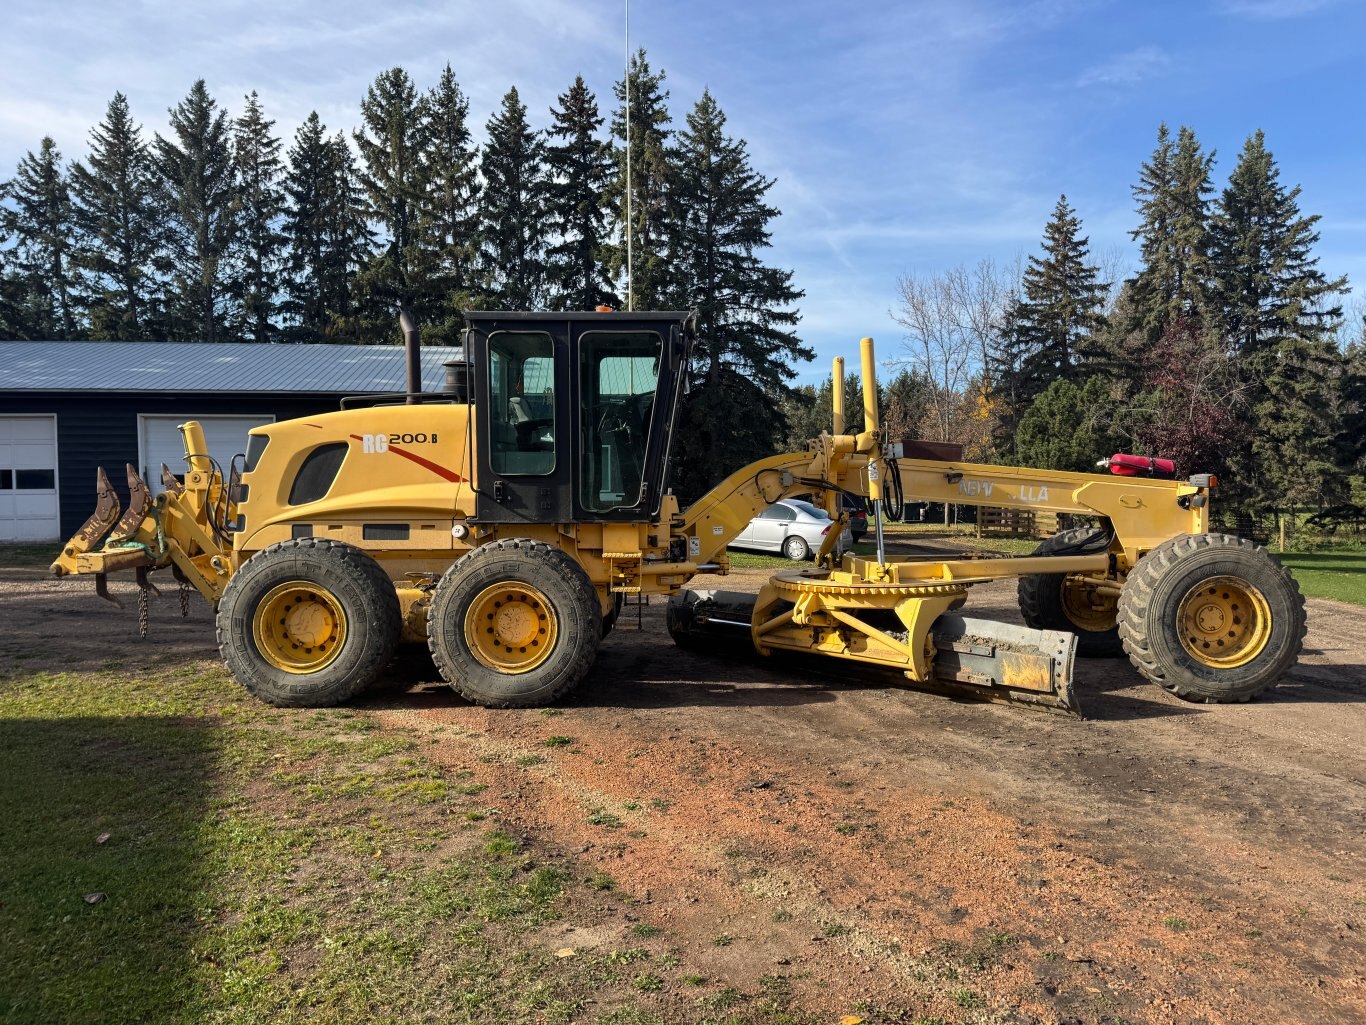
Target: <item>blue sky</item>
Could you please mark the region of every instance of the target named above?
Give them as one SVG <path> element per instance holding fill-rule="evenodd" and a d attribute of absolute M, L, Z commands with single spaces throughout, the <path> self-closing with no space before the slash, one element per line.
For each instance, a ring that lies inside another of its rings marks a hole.
<path fill-rule="evenodd" d="M 1303 208 L 1323 215 L 1322 267 L 1366 285 L 1366 6 L 1355 0 L 1191 0 L 1181 3 L 959 0 L 891 3 L 635 1 L 631 36 L 666 73 L 676 120 L 710 87 L 762 172 L 777 179 L 773 262 L 793 269 L 803 290 L 801 335 L 818 350 L 818 364 L 800 369 L 803 381 L 823 377 L 830 357 L 872 333 L 884 358 L 895 355 L 900 333 L 889 316 L 898 274 L 929 272 L 988 256 L 1007 263 L 1034 249 L 1059 192 L 1065 192 L 1081 214 L 1095 252 L 1132 269 L 1134 212 L 1129 187 L 1152 146 L 1158 122 L 1188 123 L 1217 154 L 1220 185 L 1247 134 L 1262 127 L 1288 181 L 1304 185 Z M 114 90 L 123 90 L 148 131 L 164 130 L 165 112 L 199 76 L 234 113 L 253 88 L 286 135 L 314 108 L 332 130 L 353 127 L 366 85 L 380 70 L 401 63 L 426 87 L 450 60 L 481 124 L 513 83 L 539 117 L 579 72 L 604 100 L 623 65 L 622 2 L 539 0 L 425 3 L 134 2 L 10 2 L 0 43 L 0 178 L 46 133 L 76 157 Z"/>

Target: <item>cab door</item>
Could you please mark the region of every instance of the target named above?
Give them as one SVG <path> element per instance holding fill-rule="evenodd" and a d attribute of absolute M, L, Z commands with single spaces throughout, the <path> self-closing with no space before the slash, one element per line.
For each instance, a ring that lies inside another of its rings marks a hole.
<path fill-rule="evenodd" d="M 543 321 L 525 328 L 494 329 L 475 347 L 477 394 L 476 436 L 478 497 L 477 519 L 484 522 L 563 522 L 572 518 L 570 495 L 573 467 L 568 440 L 570 435 L 569 390 L 564 385 L 565 369 L 568 365 L 568 338 L 563 326 Z"/>

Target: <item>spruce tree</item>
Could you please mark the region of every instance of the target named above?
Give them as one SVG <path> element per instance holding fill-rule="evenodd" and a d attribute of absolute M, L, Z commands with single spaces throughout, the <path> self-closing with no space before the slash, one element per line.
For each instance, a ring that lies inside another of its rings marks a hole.
<path fill-rule="evenodd" d="M 423 331 L 437 343 L 456 344 L 463 323 L 460 309 L 479 305 L 482 292 L 479 265 L 480 244 L 478 154 L 468 126 L 468 101 L 455 78 L 451 65 L 447 64 L 437 85 L 427 97 L 428 141 L 425 156 L 425 183 L 420 214 L 421 252 L 424 261 L 423 274 L 431 293 L 427 323 Z"/>
<path fill-rule="evenodd" d="M 487 141 L 481 158 L 481 172 L 485 184 L 480 204 L 483 257 L 492 302 L 502 309 L 521 310 L 539 308 L 545 299 L 546 187 L 543 139 L 527 122 L 527 110 L 514 87 L 504 96 L 499 110 L 487 123 Z"/>
<path fill-rule="evenodd" d="M 71 182 L 74 218 L 78 233 L 75 259 L 85 274 L 84 297 L 91 339 L 142 340 L 157 338 L 166 264 L 165 251 L 167 224 L 164 196 L 151 153 L 122 93 L 114 94 L 102 123 L 91 130 L 89 160 L 72 165 Z"/>
<path fill-rule="evenodd" d="M 1357 474 L 1366 473 L 1366 325 L 1359 325 L 1361 337 L 1348 345 L 1342 352 L 1338 399 L 1340 414 L 1337 418 L 1340 424 L 1335 446 L 1338 464 Z"/>
<path fill-rule="evenodd" d="M 883 414 L 882 419 L 887 431 L 888 438 L 895 441 L 907 438 L 917 438 L 932 402 L 933 383 L 917 370 L 902 368 L 888 381 L 884 389 Z M 859 422 L 862 422 L 862 406 L 860 398 L 856 401 L 859 408 Z"/>
<path fill-rule="evenodd" d="M 168 312 L 172 339 L 209 342 L 232 340 L 233 298 L 239 290 L 233 258 L 238 238 L 238 195 L 230 125 L 226 114 L 210 96 L 203 78 L 195 82 L 186 98 L 169 112 L 173 138 L 155 137 L 156 161 L 167 197 L 171 217 L 168 235 L 172 285 Z"/>
<path fill-rule="evenodd" d="M 692 498 L 718 477 L 775 450 L 784 428 L 780 402 L 788 393 L 794 363 L 814 357 L 792 330 L 800 317 L 792 305 L 804 294 L 792 286 L 792 272 L 763 265 L 759 253 L 770 245 L 769 222 L 780 213 L 766 201 L 773 182 L 752 169 L 745 142 L 725 135 L 726 118 L 708 91 L 690 112 L 673 157 L 672 188 L 673 222 L 668 253 L 677 283 L 670 297 L 680 307 L 698 310 L 698 337 L 692 361 L 693 385 L 675 452 L 688 453 L 678 478 L 680 493 Z"/>
<path fill-rule="evenodd" d="M 364 206 L 351 152 L 342 134 L 329 138 L 316 112 L 312 112 L 299 128 L 288 154 L 289 168 L 283 183 L 289 200 L 283 228 L 287 249 L 282 311 L 287 324 L 284 334 L 293 341 L 353 340 L 357 333 L 352 289 L 353 277 L 369 256 L 370 236 L 365 221 Z"/>
<path fill-rule="evenodd" d="M 237 335 L 255 342 L 273 341 L 278 329 L 276 321 L 283 279 L 285 239 L 280 227 L 285 209 L 285 196 L 282 181 L 281 141 L 271 132 L 275 123 L 266 117 L 254 90 L 246 99 L 246 107 L 235 123 L 234 154 L 239 194 L 239 246 L 241 270 L 237 280 Z"/>
<path fill-rule="evenodd" d="M 829 376 L 819 385 L 801 385 L 791 390 L 779 403 L 785 423 L 785 437 L 781 445 L 781 451 L 801 451 L 806 442 L 833 430 L 833 378 Z M 863 407 L 861 377 L 857 373 L 844 375 L 845 434 L 859 434 L 863 429 Z M 880 407 L 885 415 L 888 409 L 888 395 L 884 388 Z M 910 378 L 911 374 L 903 372 L 903 376 Z"/>
<path fill-rule="evenodd" d="M 1343 484 L 1335 463 L 1334 440 L 1340 429 L 1330 395 L 1341 367 L 1339 355 L 1330 335 L 1343 314 L 1336 297 L 1346 291 L 1346 278 L 1327 279 L 1311 250 L 1318 240 L 1317 215 L 1302 216 L 1298 203 L 1300 187 L 1286 189 L 1261 131 L 1248 138 L 1220 200 L 1211 231 L 1217 283 L 1215 293 L 1228 346 L 1240 359 L 1252 399 L 1253 420 L 1244 437 L 1252 442 L 1246 457 L 1263 483 L 1260 503 L 1275 508 L 1332 498 Z"/>
<path fill-rule="evenodd" d="M 3 213 L 8 191 L 8 182 L 0 182 L 0 340 L 20 340 L 27 337 L 27 330 L 23 321 L 22 284 L 14 265 L 16 254 L 11 244 L 7 218 Z"/>
<path fill-rule="evenodd" d="M 1330 280 L 1319 270 L 1311 249 L 1319 241 L 1318 215 L 1303 216 L 1299 209 L 1300 186 L 1289 189 L 1281 184 L 1274 156 L 1266 149 L 1262 130 L 1248 138 L 1218 204 L 1211 226 L 1212 247 L 1217 279 L 1216 295 L 1228 339 L 1240 355 L 1254 357 L 1287 338 L 1322 340 L 1342 316 L 1342 306 L 1333 299 L 1346 291 L 1346 278 Z"/>
<path fill-rule="evenodd" d="M 551 110 L 552 120 L 549 136 L 560 141 L 547 147 L 546 160 L 550 176 L 547 208 L 549 225 L 559 240 L 548 250 L 549 306 L 554 309 L 592 310 L 599 305 L 617 306 L 619 301 L 611 288 L 611 282 L 602 259 L 607 236 L 606 192 L 611 182 L 614 162 L 609 145 L 597 136 L 604 120 L 599 113 L 596 99 L 579 75 L 568 91 L 558 97 L 558 107 Z"/>
<path fill-rule="evenodd" d="M 1089 240 L 1081 235 L 1081 223 L 1064 195 L 1060 198 L 1043 234 L 1043 256 L 1031 255 L 1023 275 L 1021 296 L 1010 309 L 1008 333 L 1002 336 L 994 351 L 996 394 L 1006 400 L 1001 423 L 1008 435 L 1036 397 L 1058 378 L 1079 383 L 1096 370 L 1100 354 L 1097 338 L 1105 325 L 1103 308 L 1109 284 L 1099 280 L 1099 269 L 1089 262 Z"/>
<path fill-rule="evenodd" d="M 1142 165 L 1139 183 L 1132 187 L 1142 222 L 1130 235 L 1140 243 L 1142 270 L 1128 283 L 1132 310 L 1132 328 L 1139 330 L 1148 341 L 1157 341 L 1174 321 L 1209 323 L 1212 274 L 1208 228 L 1213 152 L 1205 154 L 1191 129 L 1183 125 L 1174 144 L 1165 123 L 1159 126 L 1158 144 L 1151 159 Z"/>
<path fill-rule="evenodd" d="M 1115 384 L 1106 377 L 1094 376 L 1080 383 L 1064 378 L 1055 379 L 1037 398 L 1020 420 L 1016 443 L 1017 465 L 1078 472 L 1093 472 L 1098 460 L 1108 456 L 1121 447 L 1120 440 L 1113 431 L 1109 414 L 1117 399 Z"/>
<path fill-rule="evenodd" d="M 427 104 L 404 69 L 396 67 L 380 74 L 368 89 L 361 105 L 362 127 L 353 134 L 361 159 L 360 179 L 368 205 L 368 218 L 381 229 L 381 247 L 356 281 L 363 301 L 366 329 L 375 336 L 400 339 L 396 306 L 403 305 L 424 320 L 429 290 L 422 274 L 419 225 L 426 181 L 424 157 L 428 142 Z"/>
<path fill-rule="evenodd" d="M 9 259 L 13 333 L 23 339 L 73 339 L 79 337 L 79 323 L 76 305 L 79 290 L 73 259 L 74 224 L 67 176 L 62 167 L 61 155 L 51 137 L 44 137 L 37 153 L 30 151 L 19 162 L 15 176 L 6 189 L 11 206 L 0 207 L 0 218 L 13 246 Z"/>
<path fill-rule="evenodd" d="M 671 166 L 668 149 L 671 136 L 669 114 L 666 107 L 669 92 L 662 88 L 666 72 L 652 72 L 643 48 L 631 57 L 627 76 L 614 87 L 619 106 L 611 121 L 611 135 L 622 144 L 616 151 L 618 169 L 608 197 L 613 206 L 618 230 L 618 241 L 605 249 L 607 270 L 617 282 L 628 309 L 645 310 L 666 307 L 672 278 L 666 255 Z M 627 148 L 627 96 L 629 95 L 629 154 Z M 627 282 L 628 255 L 631 273 Z"/>

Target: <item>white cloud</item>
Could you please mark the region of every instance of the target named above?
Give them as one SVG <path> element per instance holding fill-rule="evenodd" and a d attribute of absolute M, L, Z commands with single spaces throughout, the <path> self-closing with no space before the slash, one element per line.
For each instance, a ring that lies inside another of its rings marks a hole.
<path fill-rule="evenodd" d="M 1226 14 L 1264 20 L 1275 20 L 1299 17 L 1325 8 L 1335 4 L 1338 0 L 1222 0 L 1219 6 Z"/>
<path fill-rule="evenodd" d="M 1115 55 L 1083 72 L 1077 83 L 1079 87 L 1100 86 L 1132 86 L 1159 73 L 1170 62 L 1170 58 L 1157 47 L 1149 45 Z"/>

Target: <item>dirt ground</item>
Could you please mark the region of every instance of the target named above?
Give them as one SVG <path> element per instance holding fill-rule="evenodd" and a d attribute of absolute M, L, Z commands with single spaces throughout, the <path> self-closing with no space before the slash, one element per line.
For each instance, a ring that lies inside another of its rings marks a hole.
<path fill-rule="evenodd" d="M 444 687 L 422 657 L 400 659 L 385 686 L 361 704 L 385 726 L 425 735 L 430 758 L 475 775 L 510 828 L 604 873 L 639 901 L 632 917 L 659 927 L 716 976 L 749 993 L 777 972 L 794 981 L 800 1003 L 838 1016 L 859 1005 L 959 1021 L 1361 1024 L 1366 1010 L 1366 609 L 1311 599 L 1306 655 L 1297 670 L 1271 694 L 1243 706 L 1188 705 L 1144 683 L 1124 660 L 1079 660 L 1076 676 L 1086 720 L 925 695 L 839 666 L 699 656 L 675 648 L 664 629 L 662 603 L 624 617 L 579 693 L 556 710 L 490 711 L 469 706 Z M 31 666 L 61 638 L 61 668 L 100 665 L 115 656 L 131 672 L 140 658 L 214 658 L 211 613 L 197 598 L 189 620 L 179 620 L 173 591 L 153 604 L 151 639 L 137 641 L 133 615 L 98 603 L 86 581 L 48 581 L 36 570 L 0 570 L 0 659 Z M 544 939 L 555 946 L 621 945 L 629 925 L 588 913 Z M 1012 584 L 975 588 L 967 611 L 1018 622 Z M 693 585 L 756 589 L 768 571 L 748 570 Z"/>

